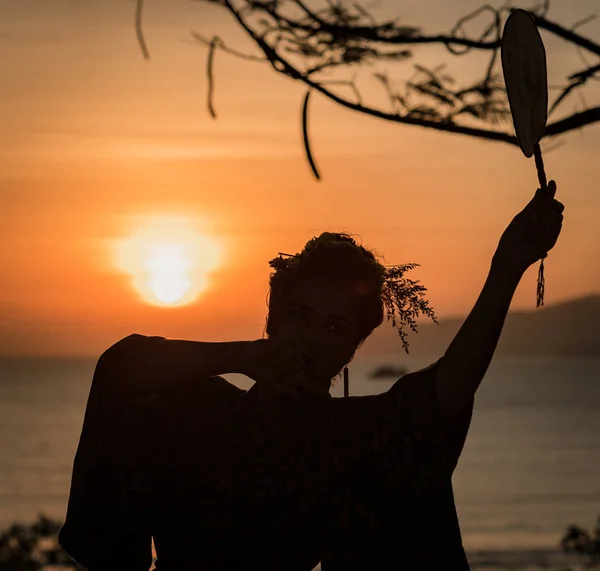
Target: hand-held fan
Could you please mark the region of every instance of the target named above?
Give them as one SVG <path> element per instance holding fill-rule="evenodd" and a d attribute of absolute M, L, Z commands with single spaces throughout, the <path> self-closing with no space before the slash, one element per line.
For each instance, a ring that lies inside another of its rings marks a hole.
<path fill-rule="evenodd" d="M 518 143 L 526 158 L 534 156 L 541 192 L 547 192 L 547 183 L 541 151 L 539 143 L 546 127 L 548 108 L 548 94 L 546 56 L 544 45 L 533 17 L 529 12 L 517 8 L 509 16 L 504 27 L 501 44 L 501 59 L 506 89 Z M 537 295 L 537 307 L 543 306 L 544 286 L 544 253 L 542 257 L 538 276 Z"/>

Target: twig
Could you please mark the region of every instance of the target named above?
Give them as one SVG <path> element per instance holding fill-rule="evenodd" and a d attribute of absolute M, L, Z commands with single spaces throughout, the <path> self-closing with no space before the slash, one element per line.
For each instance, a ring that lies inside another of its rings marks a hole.
<path fill-rule="evenodd" d="M 145 60 L 150 60 L 150 55 L 148 47 L 144 37 L 143 28 L 143 18 L 144 0 L 136 0 L 135 21 L 135 27 L 137 40 Z"/>
<path fill-rule="evenodd" d="M 537 26 L 548 31 L 549 31 L 573 44 L 578 45 L 595 54 L 600 56 L 600 46 L 594 42 L 577 34 L 574 32 L 563 27 L 558 24 L 551 22 L 545 18 L 534 15 L 534 19 Z"/>
<path fill-rule="evenodd" d="M 303 105 L 302 114 L 302 125 L 304 146 L 306 154 L 308 161 L 313 173 L 317 180 L 320 180 L 320 175 L 317 169 L 311 152 L 308 131 L 308 105 L 311 92 L 312 91 L 308 90 L 305 96 Z"/>
<path fill-rule="evenodd" d="M 255 56 L 235 50 L 226 45 L 218 35 L 209 40 L 198 33 L 192 30 L 191 34 L 193 38 L 207 46 L 213 44 L 224 52 L 234 56 L 248 61 L 263 62 L 267 61 L 266 57 Z"/>
<path fill-rule="evenodd" d="M 214 37 L 209 46 L 209 51 L 207 63 L 208 94 L 207 98 L 208 100 L 207 102 L 209 114 L 216 119 L 217 115 L 214 109 L 213 99 L 214 91 L 214 87 L 213 66 L 215 49 L 217 45 L 217 41 Z"/>

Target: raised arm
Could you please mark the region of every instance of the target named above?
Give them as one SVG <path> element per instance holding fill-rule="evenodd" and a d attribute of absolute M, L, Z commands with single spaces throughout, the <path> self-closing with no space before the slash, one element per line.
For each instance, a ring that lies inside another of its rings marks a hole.
<path fill-rule="evenodd" d="M 151 337 L 133 334 L 119 341 L 102 354 L 98 363 L 110 363 L 111 370 L 119 372 L 119 378 L 127 380 L 127 386 L 117 389 L 128 392 L 142 392 L 146 395 L 168 390 L 170 386 L 177 386 L 179 380 L 201 380 L 227 374 L 243 374 L 273 392 L 298 394 L 298 390 L 320 395 L 324 392 L 318 384 L 306 377 L 302 357 L 291 342 L 280 339 L 262 339 L 251 341 L 207 342 L 165 338 L 156 336 Z"/>
<path fill-rule="evenodd" d="M 243 373 L 242 350 L 249 342 L 245 341 L 217 342 L 205 342 L 132 334 L 122 339 L 113 345 L 102 354 L 100 361 L 111 361 L 112 363 L 127 364 L 132 371 L 138 371 L 135 375 L 147 381 L 149 377 L 156 377 L 163 380 L 195 377 L 201 379 L 231 373 Z"/>
<path fill-rule="evenodd" d="M 470 403 L 486 372 L 496 349 L 513 296 L 524 272 L 554 246 L 561 231 L 564 206 L 554 199 L 556 184 L 551 180 L 546 191 L 537 191 L 533 199 L 511 222 L 503 234 L 493 258 L 488 276 L 473 309 L 441 359 L 436 378 L 437 392 L 442 408 L 450 417 L 454 417 Z"/>

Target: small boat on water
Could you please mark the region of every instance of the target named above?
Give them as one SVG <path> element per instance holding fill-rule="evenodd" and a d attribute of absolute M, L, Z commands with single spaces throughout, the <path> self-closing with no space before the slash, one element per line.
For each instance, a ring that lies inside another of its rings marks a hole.
<path fill-rule="evenodd" d="M 377 367 L 368 375 L 372 379 L 386 379 L 392 377 L 398 378 L 406 374 L 408 371 L 405 367 L 386 364 Z"/>

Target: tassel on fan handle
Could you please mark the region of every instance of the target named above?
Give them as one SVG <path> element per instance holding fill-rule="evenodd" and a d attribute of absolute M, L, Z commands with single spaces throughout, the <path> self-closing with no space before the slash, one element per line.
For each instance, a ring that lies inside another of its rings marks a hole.
<path fill-rule="evenodd" d="M 535 160 L 540 188 L 543 191 L 547 191 L 547 180 L 540 146 L 538 141 L 533 147 Z M 541 257 L 538 273 L 537 287 L 536 304 L 536 308 L 543 306 L 544 302 L 545 285 L 544 266 L 544 260 L 547 256 L 547 252 Z"/>

